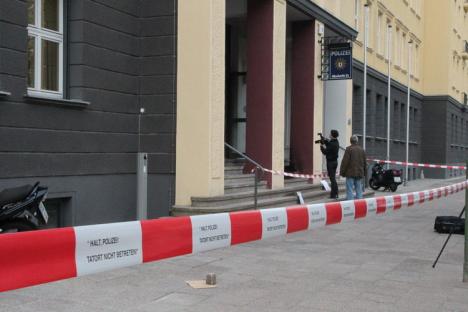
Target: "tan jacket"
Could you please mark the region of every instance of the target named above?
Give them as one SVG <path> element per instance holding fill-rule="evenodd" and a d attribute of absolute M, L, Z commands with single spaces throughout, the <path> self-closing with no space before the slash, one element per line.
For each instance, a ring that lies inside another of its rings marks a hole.
<path fill-rule="evenodd" d="M 356 144 L 352 144 L 346 148 L 345 153 L 342 160 L 340 168 L 340 175 L 344 177 L 361 178 L 365 177 L 367 173 L 367 167 L 366 156 L 364 150 L 360 146 Z"/>

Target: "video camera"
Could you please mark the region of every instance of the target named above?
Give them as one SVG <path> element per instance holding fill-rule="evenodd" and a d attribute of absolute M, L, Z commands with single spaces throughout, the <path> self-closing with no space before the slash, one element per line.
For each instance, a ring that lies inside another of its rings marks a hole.
<path fill-rule="evenodd" d="M 316 144 L 319 144 L 324 145 L 329 142 L 329 139 L 323 136 L 322 133 L 318 133 L 318 137 L 319 135 L 320 139 L 313 142 Z"/>

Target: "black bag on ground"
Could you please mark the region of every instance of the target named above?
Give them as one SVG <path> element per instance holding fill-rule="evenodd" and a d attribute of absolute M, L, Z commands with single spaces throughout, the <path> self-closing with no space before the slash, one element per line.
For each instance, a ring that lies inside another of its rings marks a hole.
<path fill-rule="evenodd" d="M 460 218 L 456 216 L 439 216 L 435 217 L 434 230 L 439 233 L 449 233 L 458 234 L 464 234 L 465 224 L 465 220 L 464 218 Z"/>

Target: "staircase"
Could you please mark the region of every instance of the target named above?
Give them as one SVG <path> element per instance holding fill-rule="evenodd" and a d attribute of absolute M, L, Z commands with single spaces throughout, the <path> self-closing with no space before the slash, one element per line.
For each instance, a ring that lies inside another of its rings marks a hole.
<path fill-rule="evenodd" d="M 254 196 L 255 174 L 243 174 L 242 170 L 244 163 L 242 159 L 225 160 L 225 194 L 220 196 L 206 197 L 191 197 L 192 202 L 191 206 L 172 206 L 171 215 L 176 216 L 180 216 L 206 214 L 247 210 L 255 209 L 254 200 Z M 257 207 L 260 209 L 290 206 L 299 204 L 296 192 L 301 192 L 305 203 L 329 202 L 329 192 L 322 190 L 320 184 L 311 184 L 305 179 L 291 178 L 293 179 L 285 179 L 284 188 L 275 190 L 267 189 L 265 181 L 259 182 L 257 198 L 258 198 Z M 345 192 L 344 182 L 338 181 L 339 192 L 343 198 Z M 365 197 L 373 196 L 374 192 L 366 191 L 364 194 Z"/>

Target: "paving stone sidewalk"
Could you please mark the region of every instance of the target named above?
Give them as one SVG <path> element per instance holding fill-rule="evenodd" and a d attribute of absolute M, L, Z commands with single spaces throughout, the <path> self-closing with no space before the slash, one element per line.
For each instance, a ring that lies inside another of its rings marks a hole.
<path fill-rule="evenodd" d="M 431 266 L 446 237 L 432 231 L 435 215 L 457 215 L 464 204 L 464 193 L 460 192 L 450 197 L 350 223 L 331 226 L 316 230 L 296 233 L 283 237 L 256 242 L 190 256 L 185 256 L 89 276 L 6 292 L 0 294 L 0 311 L 135 311 L 139 312 L 188 311 L 396 311 L 468 311 L 468 284 L 461 283 L 463 256 L 463 235 L 454 235 L 435 270 Z M 185 284 L 186 280 L 202 279 L 209 272 L 217 273 L 218 287 L 213 289 L 193 289 Z M 422 180 L 399 190 L 399 192 L 416 191 L 454 183 L 459 181 Z"/>

